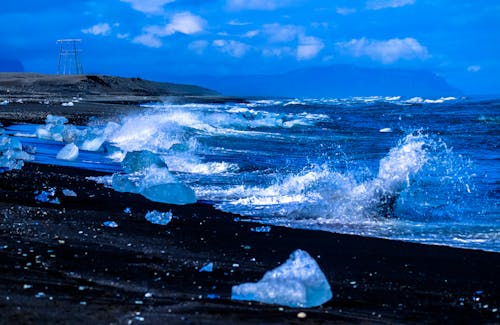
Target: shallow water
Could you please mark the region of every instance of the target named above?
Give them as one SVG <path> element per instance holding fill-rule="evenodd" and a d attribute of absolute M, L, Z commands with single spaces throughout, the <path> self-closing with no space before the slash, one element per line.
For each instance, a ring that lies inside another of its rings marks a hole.
<path fill-rule="evenodd" d="M 67 131 L 67 141 L 99 140 L 103 144 L 97 152 L 81 150 L 77 161 L 56 160 L 55 155 L 66 143 L 33 137 L 40 126 L 20 125 L 8 127 L 8 133 L 17 136 L 25 146 L 36 147 L 35 162 L 68 165 L 110 172 L 121 171 L 120 161 L 127 151 L 149 150 L 160 155 L 178 179 L 193 189 L 199 200 L 211 203 L 222 210 L 256 218 L 264 223 L 396 239 L 432 244 L 500 251 L 500 174 L 498 145 L 500 141 L 500 100 L 483 98 L 467 99 L 444 98 L 436 100 L 370 97 L 345 99 L 259 100 L 245 104 L 177 105 L 166 103 L 146 105 L 143 113 L 125 117 L 117 123 L 95 122 L 91 125 Z"/>

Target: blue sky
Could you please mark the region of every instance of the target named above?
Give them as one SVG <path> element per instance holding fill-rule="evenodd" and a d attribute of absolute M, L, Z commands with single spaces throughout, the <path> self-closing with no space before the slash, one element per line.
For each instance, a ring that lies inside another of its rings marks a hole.
<path fill-rule="evenodd" d="M 463 1 L 457 0 L 366 0 L 362 1 L 332 0 L 109 0 L 103 1 L 5 0 L 0 5 L 0 32 L 2 43 L 0 58 L 21 60 L 27 71 L 53 73 L 57 72 L 58 38 L 82 38 L 82 60 L 85 72 L 133 76 L 161 80 L 174 75 L 267 74 L 282 72 L 298 68 L 339 64 L 355 64 L 359 66 L 424 69 L 432 70 L 466 93 L 500 93 L 500 3 L 492 0 Z"/>

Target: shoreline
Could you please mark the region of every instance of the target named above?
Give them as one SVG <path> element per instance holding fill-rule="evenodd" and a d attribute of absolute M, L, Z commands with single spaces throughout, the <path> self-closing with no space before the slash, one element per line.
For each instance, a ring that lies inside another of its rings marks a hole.
<path fill-rule="evenodd" d="M 251 228 L 262 224 L 236 221 L 239 216 L 223 212 L 203 203 L 181 206 L 154 203 L 138 195 L 116 192 L 85 178 L 104 174 L 76 168 L 26 163 L 23 169 L 0 173 L 0 305 L 5 323 L 80 323 L 85 322 L 108 323 L 146 322 L 151 323 L 293 323 L 298 322 L 321 323 L 494 323 L 500 321 L 500 286 L 497 278 L 500 273 L 500 254 L 496 252 L 411 243 L 392 240 L 272 226 L 270 233 L 255 233 Z M 284 262 L 295 249 L 304 249 L 316 260 L 331 285 L 333 298 L 322 306 L 314 308 L 292 308 L 230 300 L 231 286 L 259 280 L 265 272 Z M 91 103 L 82 101 L 71 107 L 33 103 L 0 105 L 0 122 L 6 125 L 14 123 L 43 123 L 47 114 L 64 115 L 74 124 L 86 124 L 94 115 L 106 119 L 140 111 L 141 107 L 122 104 Z M 175 217 L 167 226 L 152 225 L 143 217 L 150 210 L 171 211 Z M 40 203 L 35 200 L 35 192 L 55 188 L 60 204 Z M 208 262 L 214 262 L 214 272 L 198 272 Z M 77 197 L 63 196 L 62 189 L 71 189 Z M 104 227 L 104 221 L 116 221 L 118 228 Z M 301 310 L 307 314 L 306 319 L 296 318 Z M 130 207 L 131 213 L 123 212 Z"/>
<path fill-rule="evenodd" d="M 150 323 L 190 321 L 194 323 L 288 323 L 297 320 L 297 313 L 304 311 L 309 322 L 371 323 L 474 322 L 498 322 L 500 253 L 411 243 L 382 239 L 272 226 L 270 233 L 257 233 L 250 230 L 258 223 L 236 221 L 237 216 L 219 211 L 208 205 L 199 203 L 185 206 L 175 206 L 151 202 L 138 195 L 115 192 L 85 178 L 99 173 L 67 167 L 27 164 L 23 170 L 0 173 L 0 208 L 2 245 L 0 251 L 0 303 L 7 321 L 38 322 L 121 322 L 142 317 Z M 230 299 L 231 285 L 259 280 L 265 272 L 284 262 L 292 251 L 301 248 L 315 258 L 332 287 L 333 299 L 317 308 L 291 308 L 250 302 L 237 302 Z M 152 225 L 143 216 L 150 210 L 171 211 L 175 217 L 167 226 Z M 34 199 L 36 191 L 54 187 L 61 204 L 39 203 Z M 199 269 L 208 262 L 214 263 L 214 272 L 200 274 Z M 62 189 L 74 190 L 77 197 L 66 197 L 61 194 Z M 116 221 L 118 228 L 110 228 L 103 225 L 104 221 Z M 131 213 L 123 212 L 130 207 Z"/>

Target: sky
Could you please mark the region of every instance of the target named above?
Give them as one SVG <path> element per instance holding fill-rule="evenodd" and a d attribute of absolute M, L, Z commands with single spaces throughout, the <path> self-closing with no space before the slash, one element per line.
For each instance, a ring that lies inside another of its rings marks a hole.
<path fill-rule="evenodd" d="M 210 75 L 274 74 L 302 68 L 346 64 L 377 68 L 402 68 L 430 70 L 443 77 L 452 85 L 469 94 L 500 94 L 500 2 L 493 0 L 462 1 L 458 0 L 273 0 L 103 0 L 99 1 L 77 0 L 3 0 L 0 4 L 0 59 L 19 59 L 27 72 L 56 73 L 59 48 L 55 40 L 67 38 L 81 38 L 81 56 L 84 72 L 146 78 L 161 81 L 171 81 L 172 76 Z"/>

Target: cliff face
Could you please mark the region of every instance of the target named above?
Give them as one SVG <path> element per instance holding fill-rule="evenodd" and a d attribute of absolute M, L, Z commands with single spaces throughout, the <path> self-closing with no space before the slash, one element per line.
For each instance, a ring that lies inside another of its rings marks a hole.
<path fill-rule="evenodd" d="M 0 73 L 0 94 L 40 96 L 61 96 L 65 97 L 72 96 L 84 97 L 89 96 L 216 96 L 219 94 L 212 90 L 198 86 L 150 81 L 137 78 L 127 78 L 111 76 L 97 75 L 51 75 L 28 73 Z"/>

